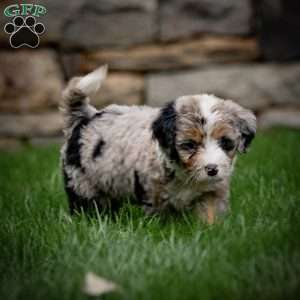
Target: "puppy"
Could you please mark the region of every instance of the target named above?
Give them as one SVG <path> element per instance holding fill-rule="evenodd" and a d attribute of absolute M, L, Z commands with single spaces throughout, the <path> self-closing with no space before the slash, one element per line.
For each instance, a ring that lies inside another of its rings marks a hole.
<path fill-rule="evenodd" d="M 256 133 L 256 119 L 253 113 L 230 100 L 224 100 L 211 95 L 200 95 L 182 96 L 160 108 L 155 108 L 144 106 L 127 106 L 111 105 L 99 111 L 89 104 L 89 97 L 98 90 L 106 76 L 107 70 L 105 65 L 86 76 L 72 79 L 63 93 L 63 100 L 61 107 L 65 122 L 64 132 L 65 140 L 61 153 L 66 192 L 68 196 L 71 213 L 96 207 L 100 210 L 113 209 L 119 206 L 123 198 L 130 198 L 142 205 L 147 213 L 161 213 L 173 210 L 177 211 L 192 210 L 209 223 L 213 223 L 216 215 L 225 212 L 229 206 L 228 202 L 230 178 L 237 153 L 245 153 Z"/>

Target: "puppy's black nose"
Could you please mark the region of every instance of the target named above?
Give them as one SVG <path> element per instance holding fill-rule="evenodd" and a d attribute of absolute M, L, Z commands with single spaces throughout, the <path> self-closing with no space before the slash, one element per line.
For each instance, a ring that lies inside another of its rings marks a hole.
<path fill-rule="evenodd" d="M 217 175 L 218 171 L 217 165 L 215 164 L 210 164 L 206 165 L 205 169 L 207 173 L 208 176 L 213 176 Z"/>

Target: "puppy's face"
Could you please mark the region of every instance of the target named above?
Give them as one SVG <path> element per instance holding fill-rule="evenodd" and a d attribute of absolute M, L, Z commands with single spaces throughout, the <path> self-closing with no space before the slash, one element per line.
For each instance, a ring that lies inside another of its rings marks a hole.
<path fill-rule="evenodd" d="M 160 144 L 171 160 L 176 161 L 181 168 L 189 175 L 191 180 L 199 182 L 219 182 L 229 177 L 232 170 L 232 166 L 235 155 L 239 152 L 244 152 L 249 145 L 255 134 L 256 128 L 256 120 L 254 114 L 229 100 L 225 101 L 219 98 L 209 95 L 197 95 L 195 96 L 185 96 L 179 98 L 162 109 L 160 116 L 153 124 L 153 132 Z"/>

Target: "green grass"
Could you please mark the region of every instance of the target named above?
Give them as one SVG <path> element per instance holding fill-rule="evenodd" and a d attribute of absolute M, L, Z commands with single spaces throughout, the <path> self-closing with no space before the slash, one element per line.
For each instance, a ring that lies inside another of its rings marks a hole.
<path fill-rule="evenodd" d="M 146 219 L 138 207 L 126 205 L 115 220 L 107 215 L 90 220 L 84 216 L 71 218 L 68 213 L 67 204 L 60 177 L 58 147 L 36 148 L 26 148 L 14 153 L 0 153 L 0 299 L 89 299 L 80 291 L 85 272 L 91 271 L 114 281 L 122 287 L 122 292 L 105 295 L 106 299 L 296 299 L 300 291 L 300 132 L 281 129 L 258 135 L 249 154 L 240 157 L 232 183 L 231 214 L 221 223 L 210 226 L 199 223 L 190 216 L 180 219 L 171 219 L 163 223 L 156 218 Z"/>

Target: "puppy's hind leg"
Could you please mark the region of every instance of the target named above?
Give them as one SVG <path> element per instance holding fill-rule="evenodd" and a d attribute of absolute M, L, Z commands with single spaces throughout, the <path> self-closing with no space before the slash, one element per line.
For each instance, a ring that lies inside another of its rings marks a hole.
<path fill-rule="evenodd" d="M 64 185 L 66 193 L 67 194 L 70 213 L 72 215 L 80 213 L 90 213 L 90 212 L 98 210 L 99 212 L 102 211 L 101 205 L 99 205 L 99 199 L 89 199 L 77 193 L 74 188 L 71 184 L 71 180 L 69 176 L 67 174 L 65 170 L 64 170 L 63 174 L 64 180 Z"/>

